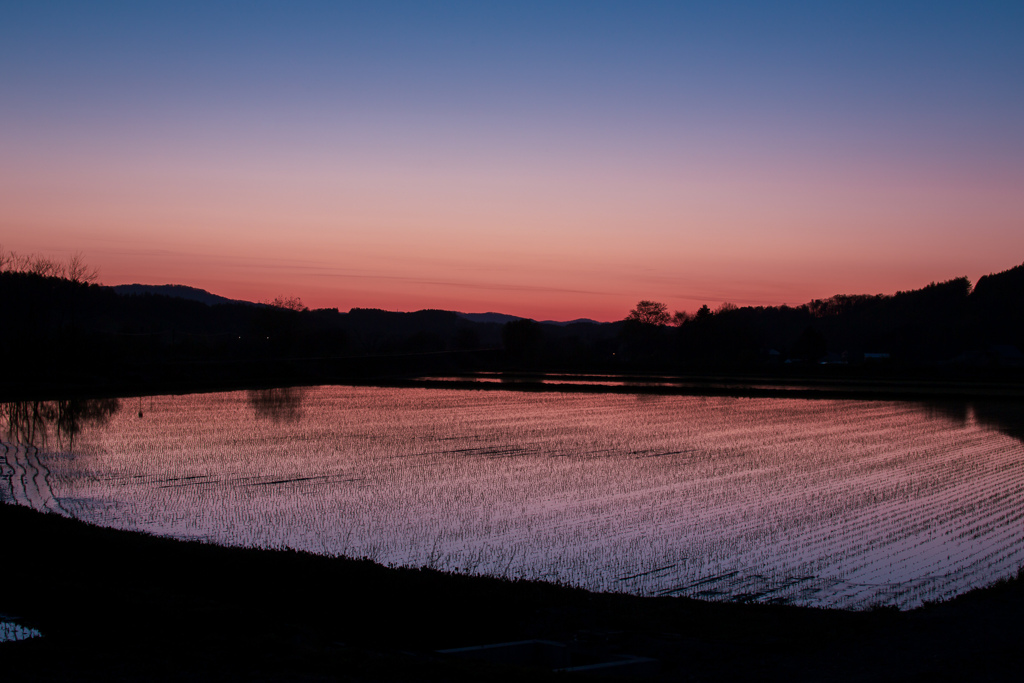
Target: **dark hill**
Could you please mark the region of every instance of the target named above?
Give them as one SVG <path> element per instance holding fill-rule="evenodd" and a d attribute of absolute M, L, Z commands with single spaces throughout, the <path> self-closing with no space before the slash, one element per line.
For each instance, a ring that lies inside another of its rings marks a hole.
<path fill-rule="evenodd" d="M 23 272 L 0 272 L 0 316 L 8 333 L 0 336 L 0 350 L 10 362 L 3 381 L 9 394 L 14 386 L 30 391 L 33 386 L 124 387 L 224 387 L 273 383 L 319 383 L 488 370 L 589 373 L 748 374 L 803 377 L 812 374 L 919 377 L 968 373 L 1004 380 L 1024 368 L 1024 270 L 1024 266 L 982 278 L 973 290 L 965 277 L 891 295 L 839 295 L 798 306 L 705 308 L 678 327 L 649 325 L 635 321 L 544 323 L 514 317 L 503 323 L 449 311 L 427 310 L 408 313 L 356 308 L 345 314 L 335 309 L 303 310 L 233 301 L 194 288 L 175 286 L 111 288 Z"/>
<path fill-rule="evenodd" d="M 516 320 L 523 319 L 519 316 L 511 315 L 493 312 L 485 313 L 457 313 L 462 318 L 476 322 L 497 323 L 502 324 Z"/>
<path fill-rule="evenodd" d="M 111 287 L 118 295 L 127 296 L 156 295 L 195 301 L 211 306 L 222 304 L 239 304 L 258 305 L 246 301 L 231 299 L 213 294 L 203 289 L 182 285 L 167 284 L 161 285 L 125 284 Z"/>
<path fill-rule="evenodd" d="M 999 273 L 981 276 L 971 295 L 976 301 L 995 302 L 1008 306 L 1014 305 L 1021 307 L 1024 302 L 1024 264 Z"/>

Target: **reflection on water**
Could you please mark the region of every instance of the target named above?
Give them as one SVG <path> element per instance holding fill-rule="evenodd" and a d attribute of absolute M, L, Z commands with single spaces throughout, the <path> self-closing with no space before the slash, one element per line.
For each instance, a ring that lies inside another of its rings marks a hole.
<path fill-rule="evenodd" d="M 237 393 L 154 397 L 143 421 L 129 411 L 111 412 L 105 424 L 83 422 L 72 450 L 53 441 L 47 447 L 26 445 L 16 429 L 5 436 L 0 499 L 58 511 L 102 524 L 230 544 L 295 548 L 461 572 L 554 580 L 600 590 L 857 608 L 886 603 L 906 607 L 951 596 L 1015 573 L 1024 562 L 1024 458 L 1019 405 L 932 406 L 895 402 L 336 387 L 320 387 L 289 395 Z"/>
<path fill-rule="evenodd" d="M 302 404 L 308 389 L 302 387 L 287 387 L 262 390 L 251 390 L 246 392 L 248 401 L 258 418 L 267 419 L 277 422 L 294 422 L 302 418 Z"/>
<path fill-rule="evenodd" d="M 1017 439 L 1024 444 L 1024 410 L 1017 404 L 1005 402 L 981 402 L 972 405 L 973 418 L 982 424 L 989 426 Z"/>
<path fill-rule="evenodd" d="M 777 394 L 789 391 L 798 392 L 821 390 L 821 386 L 810 383 L 762 383 L 747 380 L 713 379 L 693 380 L 667 376 L 635 376 L 555 373 L 529 374 L 491 372 L 478 372 L 461 375 L 433 376 L 418 376 L 418 381 L 435 385 L 449 385 L 463 387 L 477 385 L 487 387 L 500 384 L 526 389 L 553 388 L 563 387 L 620 388 L 641 392 L 645 390 L 667 390 L 680 393 L 704 393 L 708 390 L 727 393 L 741 393 L 751 391 L 769 391 Z M 871 389 L 871 383 L 854 383 L 844 387 L 851 391 Z"/>
<path fill-rule="evenodd" d="M 72 448 L 75 437 L 85 425 L 103 426 L 120 410 L 121 403 L 119 398 L 104 399 L 76 399 L 56 401 L 25 401 L 0 404 L 0 419 L 5 433 L 15 442 L 36 447 L 43 446 L 51 439 L 55 438 L 61 447 Z"/>
<path fill-rule="evenodd" d="M 89 427 L 103 427 L 120 411 L 121 403 L 119 399 L 78 399 L 55 401 L 25 401 L 0 404 L 0 416 L 4 437 L 0 444 L 0 501 L 31 506 L 35 509 L 67 514 L 51 491 L 51 474 L 41 450 L 50 447 L 59 452 L 68 453 L 74 451 L 76 438 L 83 429 Z"/>
<path fill-rule="evenodd" d="M 977 401 L 969 403 L 952 401 L 939 401 L 922 405 L 929 416 L 945 418 L 959 425 L 977 423 L 999 431 L 1024 443 L 1024 407 L 1020 403 L 1009 401 Z"/>
<path fill-rule="evenodd" d="M 41 637 L 42 633 L 35 629 L 23 626 L 17 623 L 8 621 L 0 621 L 0 642 L 8 642 L 25 640 L 36 637 Z"/>

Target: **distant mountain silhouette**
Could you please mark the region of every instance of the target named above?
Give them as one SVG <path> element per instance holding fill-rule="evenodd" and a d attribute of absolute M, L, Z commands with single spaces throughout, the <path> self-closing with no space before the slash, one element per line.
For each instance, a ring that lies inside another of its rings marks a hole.
<path fill-rule="evenodd" d="M 543 324 L 562 326 L 567 326 L 579 324 L 604 324 L 595 320 L 587 318 L 578 318 L 570 321 L 555 321 L 551 320 L 539 321 Z"/>
<path fill-rule="evenodd" d="M 173 284 L 157 285 L 131 284 L 115 285 L 111 288 L 118 294 L 124 296 L 157 295 L 201 302 L 209 306 L 227 304 L 238 304 L 259 305 L 252 302 L 241 300 L 231 299 L 214 294 L 203 289 L 182 285 Z"/>
<path fill-rule="evenodd" d="M 475 322 L 482 323 L 496 323 L 503 324 L 514 321 L 528 319 L 521 316 L 517 316 L 493 312 L 483 313 L 462 313 L 460 312 L 456 314 L 461 318 Z M 579 318 L 568 321 L 562 321 L 548 320 L 538 321 L 540 324 L 562 326 L 567 326 L 580 323 L 597 324 L 602 324 L 595 320 L 587 318 Z"/>
<path fill-rule="evenodd" d="M 825 372 L 868 375 L 962 373 L 1004 378 L 1024 374 L 1024 265 L 981 278 L 974 288 L 965 276 L 890 295 L 838 295 L 797 306 L 706 308 L 671 327 L 628 319 L 604 324 L 587 319 L 539 322 L 507 314 L 425 310 L 406 313 L 363 308 L 310 310 L 237 301 L 189 286 L 136 284 L 107 287 L 31 272 L 0 271 L 0 318 L 12 333 L 0 336 L 0 355 L 11 360 L 0 386 L 81 387 L 207 385 L 252 387 L 265 383 L 318 383 L 370 377 L 395 377 L 486 370 L 593 372 L 723 373 L 760 372 L 783 374 Z"/>
<path fill-rule="evenodd" d="M 239 304 L 255 306 L 263 306 L 267 304 L 228 298 L 214 294 L 206 290 L 189 286 L 172 284 L 159 285 L 123 284 L 110 287 L 119 295 L 128 296 L 157 295 L 199 302 L 209 306 L 229 304 Z M 485 323 L 504 324 L 524 317 L 494 312 L 480 313 L 470 313 L 454 312 L 456 317 L 476 323 Z M 580 318 L 568 321 L 558 321 L 552 320 L 538 321 L 542 324 L 565 326 L 581 323 L 599 324 L 598 321 L 587 318 Z M 363 309 L 357 308 L 352 311 L 367 311 L 380 309 Z M 379 311 L 383 313 L 391 312 Z"/>
<path fill-rule="evenodd" d="M 466 313 L 458 312 L 457 314 L 460 318 L 474 322 L 481 323 L 493 323 L 504 324 L 513 321 L 523 319 L 522 317 L 512 315 L 493 312 L 481 313 Z"/>

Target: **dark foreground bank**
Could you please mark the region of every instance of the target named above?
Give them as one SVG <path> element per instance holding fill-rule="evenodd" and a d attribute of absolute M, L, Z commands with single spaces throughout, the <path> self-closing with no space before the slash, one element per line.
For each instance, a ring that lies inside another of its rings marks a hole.
<path fill-rule="evenodd" d="M 0 644 L 3 680 L 507 680 L 572 678 L 525 663 L 498 665 L 435 654 L 438 649 L 530 639 L 562 642 L 581 659 L 626 655 L 657 659 L 657 670 L 648 680 L 1017 680 L 1024 663 L 1024 580 L 1018 579 L 938 605 L 904 613 L 888 610 L 860 613 L 773 606 L 708 603 L 679 598 L 646 598 L 601 594 L 545 584 L 450 575 L 428 570 L 389 569 L 367 561 L 319 557 L 305 553 L 228 548 L 105 529 L 23 508 L 0 505 L 5 581 L 0 596 L 0 613 L 46 634 L 41 638 Z"/>

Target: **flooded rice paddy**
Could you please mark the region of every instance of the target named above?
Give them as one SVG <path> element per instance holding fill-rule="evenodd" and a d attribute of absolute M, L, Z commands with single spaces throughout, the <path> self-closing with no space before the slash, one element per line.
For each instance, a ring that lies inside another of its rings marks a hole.
<path fill-rule="evenodd" d="M 1013 575 L 1024 562 L 1024 433 L 1016 406 L 947 405 L 937 408 L 915 403 L 352 387 L 322 387 L 84 402 L 3 404 L 0 419 L 0 499 L 111 526 L 232 545 L 297 549 L 468 573 L 558 581 L 595 590 L 862 609 L 876 605 L 917 606 Z"/>

